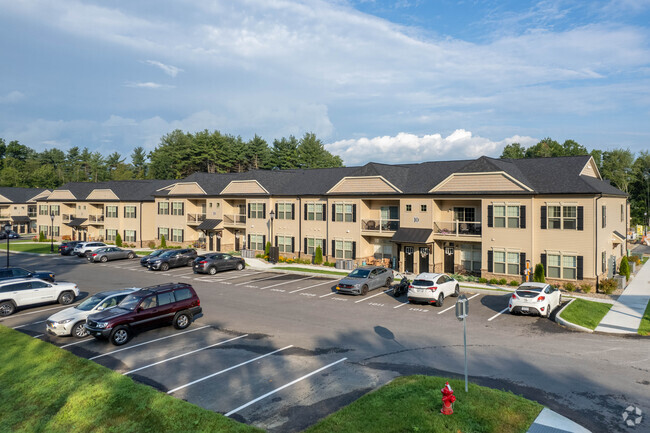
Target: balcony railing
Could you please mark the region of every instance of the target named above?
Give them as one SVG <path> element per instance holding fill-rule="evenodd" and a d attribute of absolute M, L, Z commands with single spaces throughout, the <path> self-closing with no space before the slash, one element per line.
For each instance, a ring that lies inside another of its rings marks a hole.
<path fill-rule="evenodd" d="M 31 218 L 37 218 L 37 212 L 35 211 L 33 212 L 28 212 L 28 217 Z"/>
<path fill-rule="evenodd" d="M 88 221 L 89 223 L 102 224 L 104 223 L 104 215 L 89 215 L 88 217 Z"/>
<path fill-rule="evenodd" d="M 64 222 L 68 222 L 76 218 L 77 217 L 73 214 L 62 214 L 62 221 Z"/>
<path fill-rule="evenodd" d="M 225 214 L 227 215 L 223 215 L 224 224 L 233 225 L 245 225 L 246 223 L 246 215 L 236 214 Z"/>
<path fill-rule="evenodd" d="M 188 224 L 198 224 L 206 220 L 206 214 L 187 214 L 186 216 L 186 220 Z"/>
<path fill-rule="evenodd" d="M 440 235 L 457 236 L 481 236 L 481 222 L 450 221 L 446 222 L 439 222 L 434 222 L 434 234 Z"/>
<path fill-rule="evenodd" d="M 370 231 L 379 233 L 386 232 L 396 232 L 399 228 L 399 219 L 372 219 L 370 220 L 362 220 L 362 231 Z"/>

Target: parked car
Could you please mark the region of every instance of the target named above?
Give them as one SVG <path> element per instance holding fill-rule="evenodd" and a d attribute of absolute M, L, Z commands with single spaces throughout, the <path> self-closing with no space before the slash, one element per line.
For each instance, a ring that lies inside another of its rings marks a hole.
<path fill-rule="evenodd" d="M 394 278 L 392 269 L 376 266 L 364 266 L 353 270 L 349 275 L 340 280 L 336 287 L 337 292 L 344 293 L 365 295 L 369 291 L 384 286 L 389 288 Z"/>
<path fill-rule="evenodd" d="M 108 339 L 115 345 L 125 344 L 132 336 L 135 331 L 145 326 L 172 324 L 178 329 L 185 329 L 196 319 L 202 315 L 202 310 L 198 296 L 191 285 L 183 283 L 168 283 L 141 289 L 130 294 L 116 307 L 89 315 L 86 322 L 85 327 L 91 335 L 98 339 Z"/>
<path fill-rule="evenodd" d="M 539 315 L 545 317 L 550 316 L 551 312 L 561 304 L 561 292 L 556 288 L 546 283 L 526 282 L 519 286 L 511 296 L 508 307 L 510 313 L 514 314 Z"/>
<path fill-rule="evenodd" d="M 100 262 L 104 263 L 110 260 L 129 259 L 133 259 L 135 256 L 135 252 L 132 250 L 128 250 L 117 247 L 109 246 L 96 249 L 91 253 L 87 257 L 90 262 Z"/>
<path fill-rule="evenodd" d="M 171 251 L 168 249 L 157 249 L 150 254 L 141 258 L 140 262 L 141 266 L 146 267 L 148 267 L 149 263 L 150 260 L 155 258 L 159 256 L 163 253 L 167 251 Z"/>
<path fill-rule="evenodd" d="M 74 248 L 73 253 L 80 257 L 84 256 L 87 257 L 90 253 L 99 248 L 108 246 L 102 242 L 91 241 L 93 242 L 81 242 L 77 244 Z"/>
<path fill-rule="evenodd" d="M 30 271 L 26 269 L 18 267 L 12 267 L 10 268 L 0 268 L 0 281 L 5 280 L 21 278 L 36 278 L 44 280 L 51 282 L 55 281 L 55 276 L 54 272 L 50 271 Z"/>
<path fill-rule="evenodd" d="M 435 304 L 435 306 L 440 307 L 443 305 L 445 297 L 452 296 L 457 297 L 460 293 L 460 287 L 458 281 L 446 274 L 436 273 L 420 273 L 409 286 L 408 291 L 408 301 L 411 303 L 420 303 Z"/>
<path fill-rule="evenodd" d="M 196 250 L 192 249 L 181 249 L 177 250 L 170 250 L 163 253 L 159 256 L 149 261 L 148 268 L 151 270 L 160 270 L 165 271 L 171 268 L 185 266 L 192 266 L 194 260 L 197 256 Z"/>
<path fill-rule="evenodd" d="M 19 307 L 50 302 L 58 302 L 63 305 L 67 305 L 73 302 L 75 298 L 80 294 L 76 284 L 67 282 L 50 282 L 35 278 L 27 279 L 7 280 L 0 282 L 0 316 L 10 316 Z"/>
<path fill-rule="evenodd" d="M 14 231 L 9 231 L 8 234 L 6 231 L 5 233 L 8 239 L 17 239 L 22 237 L 16 232 Z"/>
<path fill-rule="evenodd" d="M 214 276 L 218 271 L 229 270 L 243 270 L 245 267 L 245 260 L 242 258 L 223 253 L 211 253 L 199 256 L 194 260 L 193 265 L 194 273 L 207 273 Z"/>
<path fill-rule="evenodd" d="M 58 248 L 58 252 L 62 255 L 71 255 L 76 245 L 80 243 L 82 241 L 67 241 L 62 243 L 61 243 Z"/>
<path fill-rule="evenodd" d="M 91 314 L 111 308 L 116 306 L 130 293 L 140 290 L 139 288 L 128 288 L 126 289 L 114 290 L 101 292 L 91 296 L 75 307 L 68 308 L 58 312 L 49 317 L 46 322 L 46 331 L 51 334 L 59 336 L 65 336 L 70 335 L 79 338 L 89 335 L 88 330 L 84 327 L 87 317 Z"/>

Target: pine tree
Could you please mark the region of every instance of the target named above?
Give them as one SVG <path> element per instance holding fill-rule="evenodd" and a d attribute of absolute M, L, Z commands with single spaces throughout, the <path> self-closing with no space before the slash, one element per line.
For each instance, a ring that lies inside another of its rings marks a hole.
<path fill-rule="evenodd" d="M 630 268 L 627 256 L 623 256 L 619 266 L 619 273 L 620 275 L 624 275 L 629 282 L 630 276 Z"/>
<path fill-rule="evenodd" d="M 119 233 L 117 233 L 116 236 L 115 241 L 115 245 L 118 247 L 122 247 L 122 239 Z"/>
<path fill-rule="evenodd" d="M 533 278 L 533 282 L 538 282 L 545 283 L 545 274 L 544 267 L 542 263 L 538 263 L 535 267 Z"/>

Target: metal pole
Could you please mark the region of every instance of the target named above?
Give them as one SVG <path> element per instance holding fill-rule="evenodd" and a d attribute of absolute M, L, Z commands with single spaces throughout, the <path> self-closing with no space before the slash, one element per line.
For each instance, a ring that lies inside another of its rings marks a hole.
<path fill-rule="evenodd" d="M 467 349 L 466 328 L 466 318 L 463 319 L 464 331 L 464 345 L 465 365 L 465 372 L 464 370 L 465 376 L 465 391 L 468 392 L 468 374 L 467 353 Z"/>
<path fill-rule="evenodd" d="M 54 251 L 53 246 L 53 226 L 54 216 L 52 213 L 51 218 L 51 237 L 50 235 L 51 239 L 51 253 L 55 252 Z"/>
<path fill-rule="evenodd" d="M 9 238 L 9 234 L 7 231 L 7 253 L 6 264 L 6 268 L 9 268 L 9 244 L 10 240 Z"/>

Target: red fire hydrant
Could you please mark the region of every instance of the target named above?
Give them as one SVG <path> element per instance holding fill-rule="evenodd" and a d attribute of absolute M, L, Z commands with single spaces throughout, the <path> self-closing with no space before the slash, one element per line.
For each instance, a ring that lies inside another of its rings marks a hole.
<path fill-rule="evenodd" d="M 443 394 L 442 398 L 442 402 L 443 406 L 442 405 L 441 413 L 445 415 L 449 415 L 453 414 L 453 410 L 452 406 L 456 399 L 456 398 L 453 394 L 453 390 L 450 386 L 448 382 L 446 382 L 444 387 L 441 390 L 442 394 Z"/>

